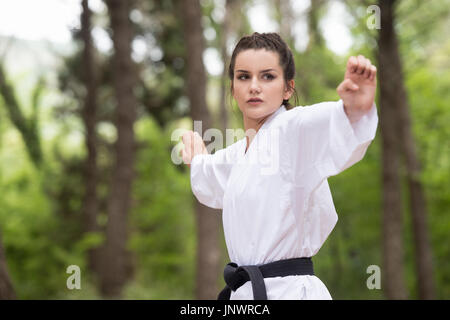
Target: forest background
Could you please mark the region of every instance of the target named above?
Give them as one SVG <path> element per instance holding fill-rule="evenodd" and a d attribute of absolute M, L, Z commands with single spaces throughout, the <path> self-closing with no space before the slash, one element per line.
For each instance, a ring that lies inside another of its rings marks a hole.
<path fill-rule="evenodd" d="M 380 123 L 376 137 L 362 161 L 329 181 L 339 219 L 337 226 L 314 259 L 316 274 L 326 285 L 334 299 L 450 299 L 450 142 L 450 37 L 450 0 L 349 1 L 329 0 L 294 1 L 238 0 L 133 0 L 51 0 L 41 1 L 23 0 L 0 3 L 0 299 L 214 299 L 224 284 L 221 271 L 228 259 L 220 224 L 222 212 L 201 206 L 191 193 L 188 167 L 172 162 L 172 154 L 181 139 L 172 135 L 178 128 L 193 129 L 193 120 L 201 120 L 204 128 L 242 128 L 242 116 L 230 96 L 227 69 L 231 52 L 239 37 L 254 32 L 279 32 L 294 51 L 297 71 L 296 88 L 301 106 L 337 99 L 336 86 L 342 81 L 348 56 L 364 54 L 378 67 L 378 108 Z M 71 287 L 71 266 L 79 267 L 79 289 Z M 376 266 L 382 272 L 377 284 Z"/>

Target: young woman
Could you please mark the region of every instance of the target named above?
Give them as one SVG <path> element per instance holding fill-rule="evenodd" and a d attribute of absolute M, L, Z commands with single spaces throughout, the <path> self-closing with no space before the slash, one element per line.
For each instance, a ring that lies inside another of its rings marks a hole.
<path fill-rule="evenodd" d="M 369 145 L 375 136 L 378 120 L 374 99 L 376 88 L 376 68 L 364 56 L 350 57 L 347 64 L 343 82 L 336 88 L 341 100 L 334 102 L 325 102 L 306 107 L 291 108 L 289 100 L 294 93 L 295 66 L 292 54 L 285 42 L 276 33 L 254 34 L 241 38 L 234 50 L 229 67 L 232 94 L 242 113 L 246 137 L 212 155 L 208 153 L 201 137 L 190 130 L 183 137 L 184 148 L 182 155 L 184 162 L 190 165 L 192 191 L 201 203 L 210 207 L 223 209 L 223 224 L 226 242 L 231 263 L 226 266 L 224 274 L 227 287 L 219 294 L 219 299 L 332 299 L 326 287 L 314 274 L 311 258 L 316 254 L 336 224 L 337 216 L 327 180 L 362 159 Z"/>

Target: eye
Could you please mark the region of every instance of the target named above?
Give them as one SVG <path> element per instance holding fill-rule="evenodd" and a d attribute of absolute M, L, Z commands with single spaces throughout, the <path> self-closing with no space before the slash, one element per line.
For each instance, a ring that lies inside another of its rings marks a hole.
<path fill-rule="evenodd" d="M 240 80 L 244 80 L 248 79 L 248 75 L 246 74 L 241 74 L 237 76 L 237 79 Z"/>
<path fill-rule="evenodd" d="M 266 80 L 271 80 L 275 79 L 275 76 L 270 73 L 267 73 L 263 74 L 263 79 Z"/>

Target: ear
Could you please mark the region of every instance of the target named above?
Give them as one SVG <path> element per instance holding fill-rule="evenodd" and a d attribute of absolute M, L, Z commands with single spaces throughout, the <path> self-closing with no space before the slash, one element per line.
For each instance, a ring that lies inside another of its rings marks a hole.
<path fill-rule="evenodd" d="M 286 87 L 284 92 L 283 97 L 284 100 L 288 100 L 292 95 L 294 93 L 295 83 L 295 79 L 294 81 L 293 79 L 288 81 L 289 87 Z"/>

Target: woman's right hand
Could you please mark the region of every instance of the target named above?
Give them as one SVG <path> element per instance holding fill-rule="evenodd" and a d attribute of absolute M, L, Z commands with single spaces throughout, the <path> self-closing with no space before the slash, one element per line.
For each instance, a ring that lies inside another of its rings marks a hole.
<path fill-rule="evenodd" d="M 182 158 L 184 163 L 190 167 L 191 162 L 194 156 L 198 154 L 208 154 L 206 147 L 202 139 L 198 133 L 191 130 L 182 135 L 182 140 L 184 145 L 184 149 L 182 149 Z"/>

